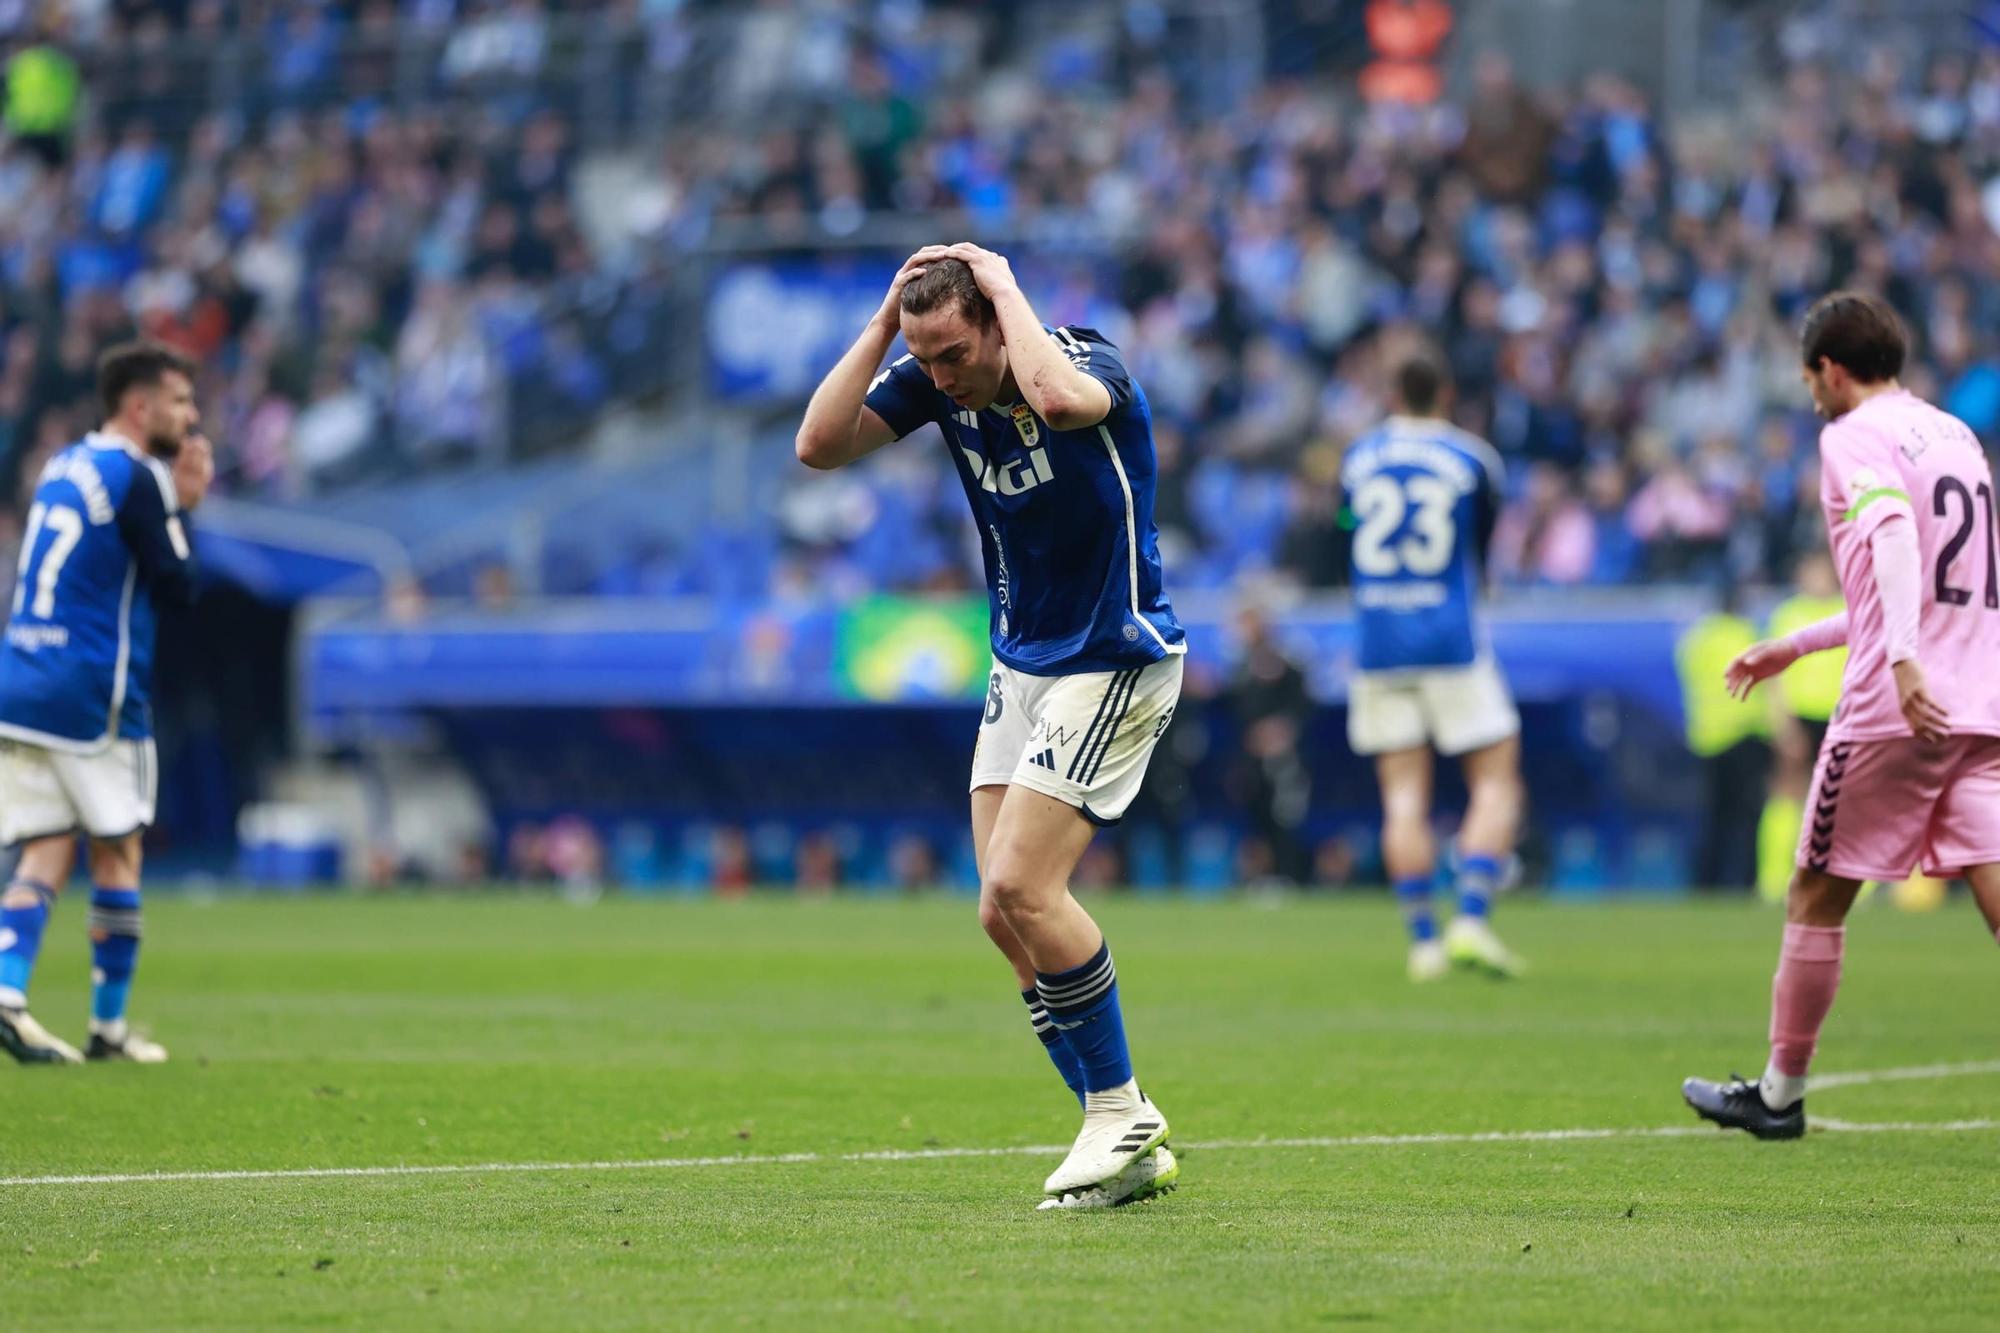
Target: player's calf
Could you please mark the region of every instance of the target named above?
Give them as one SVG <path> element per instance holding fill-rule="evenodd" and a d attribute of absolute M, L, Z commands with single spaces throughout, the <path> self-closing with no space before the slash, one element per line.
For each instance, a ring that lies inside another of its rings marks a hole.
<path fill-rule="evenodd" d="M 0 1007 L 18 1010 L 26 1008 L 26 997 L 41 943 L 54 902 L 55 892 L 49 885 L 33 879 L 20 878 L 13 881 L 0 896 Z"/>
<path fill-rule="evenodd" d="M 139 1063 L 163 1063 L 168 1056 L 164 1047 L 131 1033 L 126 1018 L 126 1008 L 140 946 L 142 921 L 139 890 L 131 888 L 99 888 L 92 893 L 90 928 L 93 954 L 91 1036 L 86 1056 L 93 1060 L 127 1060 Z"/>

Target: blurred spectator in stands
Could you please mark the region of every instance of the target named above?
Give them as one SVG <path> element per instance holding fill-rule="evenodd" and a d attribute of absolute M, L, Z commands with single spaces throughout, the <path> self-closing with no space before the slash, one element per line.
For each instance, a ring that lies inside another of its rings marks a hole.
<path fill-rule="evenodd" d="M 826 896 L 842 885 L 842 867 L 839 846 L 834 836 L 824 829 L 804 835 L 799 839 L 795 855 L 794 884 L 797 891 L 803 896 Z"/>
<path fill-rule="evenodd" d="M 1474 69 L 1474 92 L 1466 111 L 1467 126 L 1459 158 L 1488 198 L 1504 202 L 1529 201 L 1541 187 L 1547 167 L 1547 152 L 1557 128 L 1532 93 L 1518 85 L 1508 58 L 1495 50 L 1479 55 Z"/>
<path fill-rule="evenodd" d="M 1233 782 L 1234 794 L 1251 820 L 1250 863 L 1262 867 L 1264 875 L 1293 885 L 1306 882 L 1310 869 L 1300 830 L 1310 802 L 1311 776 L 1299 753 L 1304 727 L 1313 709 L 1303 673 L 1276 642 L 1267 615 L 1253 605 L 1239 613 L 1237 627 L 1241 657 L 1225 696 L 1242 734 L 1242 758 Z"/>
<path fill-rule="evenodd" d="M 936 851 L 930 840 L 921 834 L 911 832 L 898 835 L 891 844 L 887 857 L 890 880 L 897 888 L 910 891 L 934 888 L 943 882 Z"/>
<path fill-rule="evenodd" d="M 1531 466 L 1525 492 L 1505 507 L 1496 526 L 1493 543 L 1493 566 L 1498 577 L 1504 581 L 1572 585 L 1589 580 L 1596 571 L 1597 526 L 1588 507 L 1575 493 L 1568 473 L 1552 464 L 1542 461 Z"/>
<path fill-rule="evenodd" d="M 594 901 L 604 890 L 605 845 L 594 824 L 576 814 L 564 814 L 551 821 L 543 834 L 543 849 L 549 871 L 561 887 L 566 898 L 582 902 Z"/>
<path fill-rule="evenodd" d="M 1731 522 L 1731 508 L 1720 496 L 1703 487 L 1687 464 L 1670 455 L 1634 497 L 1628 515 L 1629 530 L 1648 547 L 1648 574 L 1657 579 L 1696 578 L 1713 571 Z"/>
<path fill-rule="evenodd" d="M 77 63 L 64 47 L 69 10 L 63 5 L 36 5 L 39 39 L 14 53 L 6 65 L 5 128 L 20 146 L 50 169 L 61 167 L 66 162 L 83 90 Z"/>

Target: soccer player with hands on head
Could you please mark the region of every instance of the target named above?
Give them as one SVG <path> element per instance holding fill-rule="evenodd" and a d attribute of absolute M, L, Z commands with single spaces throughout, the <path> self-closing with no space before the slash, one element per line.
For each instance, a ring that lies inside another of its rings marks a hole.
<path fill-rule="evenodd" d="M 2000 536 L 1992 471 L 1980 443 L 1966 424 L 1908 392 L 1899 381 L 1907 344 L 1898 316 L 1880 297 L 1836 291 L 1808 310 L 1802 332 L 1803 376 L 1821 418 L 1822 502 L 1847 611 L 1743 652 L 1727 669 L 1726 683 L 1742 696 L 1804 655 L 1843 645 L 1850 648 L 1840 698 L 1813 775 L 1773 992 L 1768 1066 L 1760 1080 L 1685 1080 L 1683 1097 L 1702 1117 L 1770 1140 L 1803 1136 L 1807 1070 L 1840 982 L 1846 916 L 1866 880 L 1900 881 L 1916 866 L 1935 878 L 1966 878 L 1989 928 L 2000 936 L 2000 578 Z"/>
<path fill-rule="evenodd" d="M 1166 1119 L 1133 1078 L 1111 951 L 1096 923 L 1069 891 L 1069 879 L 1097 828 L 1118 822 L 1139 789 L 1151 753 L 1172 718 L 1181 684 L 1185 636 L 1164 593 L 1153 510 L 1156 463 L 1148 404 L 1113 345 L 1093 329 L 1042 325 L 1003 257 L 972 244 L 919 249 L 897 272 L 879 311 L 814 393 L 796 439 L 798 457 L 811 468 L 838 468 L 932 423 L 938 426 L 977 523 L 988 586 L 993 661 L 969 781 L 982 927 L 1012 967 L 1033 1027 L 1085 1114 L 1072 1151 L 1045 1183 L 1043 1208 L 1102 1208 L 1159 1194 L 1177 1179 Z M 907 353 L 880 369 L 898 335 Z"/>

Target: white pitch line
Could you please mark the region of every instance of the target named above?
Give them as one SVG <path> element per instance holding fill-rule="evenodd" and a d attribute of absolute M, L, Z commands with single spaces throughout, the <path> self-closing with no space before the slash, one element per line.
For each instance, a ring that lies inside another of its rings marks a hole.
<path fill-rule="evenodd" d="M 83 1174 L 0 1177 L 0 1187 L 405 1177 L 409 1176 L 678 1170 L 843 1162 L 872 1163 L 1053 1155 L 1066 1151 L 1067 1145 L 1016 1145 L 1010 1146 L 861 1151 L 841 1154 L 800 1153 L 563 1162 L 505 1162 L 276 1169 Z M 1580 1128 L 1534 1131 L 1448 1132 L 1209 1140 L 1183 1144 L 1187 1151 L 1243 1151 L 1566 1142 L 1711 1136 L 1720 1131 L 1706 1125 Z M 2000 1073 L 2000 1060 L 1830 1074 L 1812 1081 L 1812 1090 L 1877 1083 Z M 1813 1130 L 1840 1133 L 1956 1133 L 2000 1130 L 2000 1119 L 1976 1119 L 1935 1122 L 1855 1122 L 1814 1115 Z"/>
<path fill-rule="evenodd" d="M 1812 1128 L 1845 1133 L 1969 1132 L 2000 1129 L 2000 1119 L 1970 1119 L 1940 1122 L 1853 1122 L 1827 1117 L 1816 1117 L 1808 1121 Z"/>
<path fill-rule="evenodd" d="M 1807 1091 L 1816 1092 L 1835 1088 L 1896 1081 L 1923 1080 L 1996 1073 L 2000 1073 L 2000 1060 L 1917 1066 L 1870 1071 L 1853 1071 L 1812 1077 Z"/>

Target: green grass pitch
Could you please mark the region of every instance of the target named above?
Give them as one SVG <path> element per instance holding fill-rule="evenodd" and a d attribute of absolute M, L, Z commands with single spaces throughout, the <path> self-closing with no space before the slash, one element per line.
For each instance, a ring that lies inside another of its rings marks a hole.
<path fill-rule="evenodd" d="M 1139 1074 L 1172 1118 L 1185 1169 L 1178 1194 L 1140 1207 L 1077 1216 L 1033 1211 L 1055 1152 L 943 1154 L 1067 1143 L 1076 1120 L 966 902 L 603 903 L 590 908 L 517 897 L 190 901 L 156 897 L 133 1009 L 175 1052 L 167 1068 L 0 1069 L 0 1329 L 288 1328 L 1035 1327 L 1513 1327 L 1992 1328 L 2000 1314 L 2000 1003 L 2000 957 L 1962 900 L 1929 917 L 1865 909 L 1850 932 L 1846 983 L 1822 1045 L 1822 1073 L 1984 1062 L 1987 1067 L 1823 1089 L 1810 1111 L 1851 1125 L 1780 1145 L 1719 1133 L 1567 1139 L 1451 1136 L 1694 1127 L 1676 1093 L 1681 1076 L 1758 1068 L 1778 921 L 1750 905 L 1502 906 L 1501 927 L 1536 966 L 1517 984 L 1460 977 L 1420 990 L 1403 981 L 1399 925 L 1387 903 L 1095 901 L 1115 949 Z M 48 1175 L 716 1159 L 728 1165 L 21 1184 Z M 59 907 L 34 997 L 44 1022 L 80 1037 L 87 985 L 81 903 Z"/>

